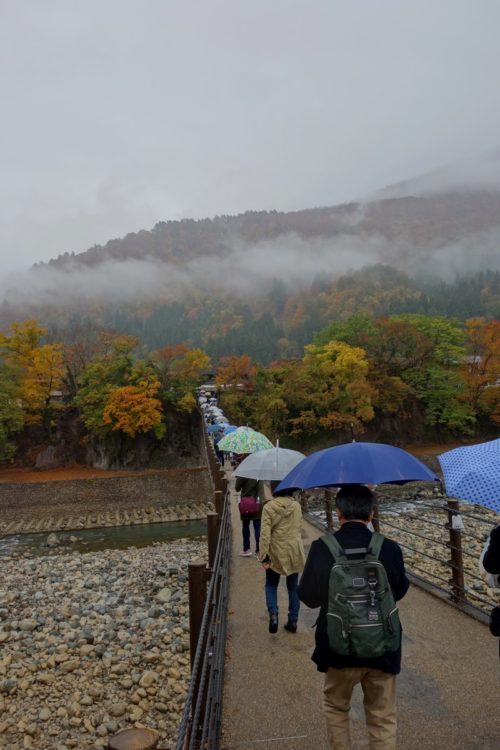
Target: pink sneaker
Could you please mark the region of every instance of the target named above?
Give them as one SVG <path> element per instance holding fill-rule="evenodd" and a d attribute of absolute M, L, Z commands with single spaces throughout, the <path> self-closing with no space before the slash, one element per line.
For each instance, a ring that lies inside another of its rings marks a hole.
<path fill-rule="evenodd" d="M 241 556 L 248 557 L 252 556 L 252 553 L 250 549 L 246 550 L 244 550 L 240 551 L 239 555 Z"/>

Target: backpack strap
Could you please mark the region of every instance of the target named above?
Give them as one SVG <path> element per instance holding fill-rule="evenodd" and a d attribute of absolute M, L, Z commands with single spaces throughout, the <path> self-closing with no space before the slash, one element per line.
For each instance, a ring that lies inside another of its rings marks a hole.
<path fill-rule="evenodd" d="M 380 553 L 384 540 L 384 536 L 377 532 L 373 532 L 370 542 L 369 549 L 369 554 L 373 555 L 378 560 Z"/>
<path fill-rule="evenodd" d="M 319 538 L 327 547 L 335 560 L 338 560 L 339 558 L 343 558 L 347 559 L 345 552 L 335 537 L 331 534 L 327 534 Z"/>

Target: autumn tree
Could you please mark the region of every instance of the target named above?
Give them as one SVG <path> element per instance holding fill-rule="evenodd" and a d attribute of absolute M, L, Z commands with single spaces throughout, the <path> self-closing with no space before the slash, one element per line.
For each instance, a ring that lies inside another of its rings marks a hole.
<path fill-rule="evenodd" d="M 317 432 L 319 428 L 326 430 L 335 430 L 351 424 L 357 430 L 361 432 L 363 423 L 370 421 L 374 415 L 372 401 L 375 394 L 367 376 L 369 368 L 365 351 L 358 347 L 352 347 L 340 341 L 331 341 L 323 346 L 310 345 L 305 348 L 305 354 L 300 366 L 290 373 L 288 384 L 289 398 L 299 410 L 299 417 L 292 418 L 293 432 L 297 434 L 304 431 Z"/>
<path fill-rule="evenodd" d="M 86 367 L 81 379 L 75 402 L 79 407 L 85 424 L 91 433 L 105 440 L 115 433 L 133 438 L 138 434 L 153 431 L 157 438 L 162 437 L 165 431 L 161 401 L 158 397 L 161 385 L 151 365 L 134 358 L 133 353 L 138 343 L 135 337 L 114 335 L 106 339 L 106 353 Z"/>
<path fill-rule="evenodd" d="M 488 416 L 494 424 L 500 424 L 500 321 L 496 320 L 487 321 L 483 318 L 476 318 L 466 321 L 467 351 L 467 356 L 462 363 L 461 370 L 465 385 L 464 400 L 468 403 L 475 414 Z"/>
<path fill-rule="evenodd" d="M 190 348 L 183 344 L 177 344 L 155 351 L 152 356 L 152 362 L 160 382 L 160 391 L 163 401 L 174 405 L 180 410 L 190 412 L 196 406 L 195 391 L 196 387 L 201 383 L 203 373 L 207 371 L 210 366 L 210 358 L 201 348 Z"/>
<path fill-rule="evenodd" d="M 239 386 L 242 390 L 249 391 L 253 390 L 255 379 L 258 369 L 257 365 L 253 363 L 252 359 L 249 355 L 245 354 L 240 356 L 225 356 L 220 359 L 215 380 L 216 384 L 225 388 L 234 388 Z"/>
<path fill-rule="evenodd" d="M 5 462 L 13 457 L 15 450 L 15 445 L 12 440 L 13 436 L 22 429 L 24 421 L 22 408 L 16 396 L 16 383 L 7 365 L 2 365 L 0 368 L 0 462 Z"/>
<path fill-rule="evenodd" d="M 15 397 L 21 405 L 26 424 L 42 424 L 47 430 L 51 427 L 55 414 L 62 406 L 53 399 L 54 392 L 62 388 L 65 371 L 63 351 L 60 344 L 42 344 L 41 340 L 48 330 L 40 326 L 35 319 L 13 323 L 8 333 L 0 335 L 0 352 L 5 363 L 14 375 L 16 384 Z"/>
<path fill-rule="evenodd" d="M 460 369 L 466 355 L 464 330 L 457 321 L 440 316 L 404 315 L 391 318 L 396 321 L 400 320 L 408 322 L 424 337 L 420 355 L 417 361 L 408 365 L 401 373 L 402 378 L 411 386 L 414 393 L 423 404 L 426 424 L 430 427 L 464 433 L 470 433 L 474 427 L 475 417 L 469 405 L 463 400 L 464 384 Z"/>

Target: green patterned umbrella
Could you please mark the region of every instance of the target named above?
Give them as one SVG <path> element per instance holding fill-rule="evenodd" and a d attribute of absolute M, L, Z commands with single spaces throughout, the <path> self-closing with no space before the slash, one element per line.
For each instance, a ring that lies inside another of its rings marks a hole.
<path fill-rule="evenodd" d="M 250 454 L 262 450 L 266 450 L 274 447 L 265 435 L 250 428 L 246 427 L 239 427 L 238 429 L 228 434 L 218 442 L 218 449 L 221 451 L 231 452 L 239 454 Z"/>

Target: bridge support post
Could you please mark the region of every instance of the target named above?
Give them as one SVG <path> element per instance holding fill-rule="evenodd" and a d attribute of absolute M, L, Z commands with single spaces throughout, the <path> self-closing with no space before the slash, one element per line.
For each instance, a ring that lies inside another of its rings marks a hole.
<path fill-rule="evenodd" d="M 329 532 L 333 532 L 334 528 L 333 514 L 334 496 L 332 490 L 326 488 L 325 493 L 325 504 L 326 522 L 327 528 Z"/>
<path fill-rule="evenodd" d="M 211 570 L 213 569 L 219 534 L 220 522 L 220 517 L 217 512 L 209 512 L 207 515 L 207 535 L 208 557 L 208 565 Z"/>
<path fill-rule="evenodd" d="M 379 506 L 377 495 L 375 493 L 375 499 L 373 507 L 373 513 L 372 524 L 375 532 L 379 533 L 380 529 Z"/>
<path fill-rule="evenodd" d="M 448 521 L 446 527 L 449 531 L 449 535 L 450 539 L 447 545 L 451 553 L 451 558 L 449 562 L 452 570 L 452 577 L 450 580 L 452 600 L 456 602 L 462 602 L 466 600 L 465 591 L 464 572 L 462 549 L 462 539 L 461 528 L 463 528 L 463 523 L 459 511 L 459 505 L 458 500 L 448 499 L 447 505 Z"/>
<path fill-rule="evenodd" d="M 210 577 L 210 573 L 207 569 L 205 560 L 198 558 L 189 563 L 188 568 L 189 594 L 190 643 L 191 669 L 193 665 L 201 627 L 207 596 L 207 582 Z"/>
<path fill-rule="evenodd" d="M 448 522 L 446 526 L 450 533 L 450 541 L 445 544 L 450 549 L 451 555 L 451 559 L 449 563 L 451 568 L 451 577 L 450 581 L 451 589 L 451 597 L 454 602 L 462 602 L 466 600 L 465 592 L 464 569 L 464 565 L 462 551 L 462 533 L 463 523 L 459 512 L 460 508 L 457 500 L 450 500 L 448 497 Z"/>

